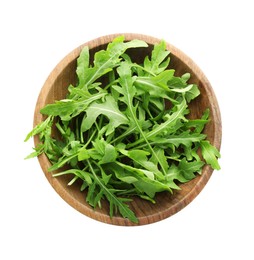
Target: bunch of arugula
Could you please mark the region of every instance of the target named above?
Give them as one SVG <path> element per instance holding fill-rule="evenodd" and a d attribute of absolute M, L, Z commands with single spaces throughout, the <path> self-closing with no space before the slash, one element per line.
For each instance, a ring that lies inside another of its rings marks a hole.
<path fill-rule="evenodd" d="M 84 47 L 77 61 L 77 68 L 76 72 L 78 80 L 77 86 L 69 85 L 67 98 L 48 105 L 41 109 L 41 113 L 47 115 L 47 119 L 36 126 L 27 136 L 25 141 L 35 135 L 39 135 L 40 143 L 27 158 L 35 157 L 44 152 L 53 165 L 48 169 L 55 177 L 67 174 L 74 175 L 69 185 L 73 184 L 77 179 L 82 179 L 81 191 L 87 189 L 86 201 L 93 207 L 100 206 L 102 198 L 108 200 L 110 207 L 110 213 L 111 218 L 117 211 L 124 217 L 135 223 L 139 221 L 126 202 L 130 201 L 132 196 L 137 196 L 155 203 L 155 196 L 157 192 L 167 191 L 172 193 L 174 189 L 180 189 L 178 183 L 188 182 L 200 173 L 205 163 L 210 164 L 213 169 L 220 169 L 217 159 L 220 155 L 218 150 L 208 141 L 202 131 L 209 119 L 209 110 L 204 111 L 203 116 L 199 119 L 190 120 L 185 117 L 189 114 L 188 104 L 200 94 L 197 84 L 187 84 L 190 74 L 186 73 L 180 77 L 174 76 L 174 69 L 168 69 L 170 58 L 164 40 L 155 46 L 150 56 L 145 57 L 143 64 L 137 64 L 125 53 L 128 48 L 143 48 L 149 46 L 144 41 L 138 40 L 124 42 L 124 36 L 119 36 L 109 43 L 106 50 L 98 51 L 94 56 L 93 64 L 89 64 L 90 56 L 88 47 Z M 57 139 L 52 137 L 52 129 L 54 125 L 62 138 Z M 202 158 L 197 154 L 200 147 Z M 62 170 L 67 165 L 69 170 Z"/>

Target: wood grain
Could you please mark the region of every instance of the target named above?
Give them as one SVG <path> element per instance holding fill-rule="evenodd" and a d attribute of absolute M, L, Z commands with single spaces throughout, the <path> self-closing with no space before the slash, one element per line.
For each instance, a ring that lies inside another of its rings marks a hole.
<path fill-rule="evenodd" d="M 44 118 L 40 113 L 41 108 L 48 104 L 65 97 L 69 84 L 75 84 L 76 80 L 76 62 L 81 50 L 85 46 L 89 46 L 91 56 L 100 49 L 102 49 L 118 35 L 125 35 L 125 40 L 140 39 L 145 41 L 149 44 L 149 48 L 137 49 L 132 49 L 128 51 L 136 62 L 142 61 L 144 57 L 151 52 L 154 44 L 159 42 L 160 40 L 153 37 L 138 34 L 124 33 L 107 35 L 88 42 L 75 49 L 64 58 L 55 68 L 50 74 L 40 92 L 35 109 L 34 116 L 34 126 L 41 122 Z M 190 82 L 198 84 L 201 92 L 201 95 L 191 103 L 191 117 L 201 117 L 205 108 L 209 107 L 211 120 L 204 130 L 211 143 L 220 149 L 222 132 L 221 127 L 221 120 L 219 107 L 213 90 L 205 75 L 193 61 L 181 51 L 167 42 L 167 48 L 171 53 L 171 59 L 170 66 L 176 70 L 176 74 L 181 75 L 186 72 L 190 72 L 192 76 Z M 180 185 L 181 190 L 175 191 L 173 195 L 165 192 L 161 193 L 156 196 L 156 204 L 155 204 L 136 198 L 130 204 L 130 208 L 134 210 L 139 220 L 139 225 L 148 224 L 162 220 L 171 216 L 181 210 L 193 200 L 201 191 L 208 181 L 213 171 L 208 165 L 203 168 L 202 174 L 191 181 Z M 49 182 L 58 194 L 71 206 L 86 216 L 105 223 L 126 226 L 137 225 L 124 218 L 117 216 L 110 218 L 108 214 L 108 204 L 104 203 L 102 209 L 93 209 L 85 202 L 85 192 L 81 193 L 79 183 L 72 186 L 66 186 L 69 180 L 68 176 L 53 178 L 47 170 L 50 165 L 50 163 L 45 155 L 41 155 L 38 159 L 44 173 Z M 36 146 L 39 141 L 36 135 L 34 141 Z"/>

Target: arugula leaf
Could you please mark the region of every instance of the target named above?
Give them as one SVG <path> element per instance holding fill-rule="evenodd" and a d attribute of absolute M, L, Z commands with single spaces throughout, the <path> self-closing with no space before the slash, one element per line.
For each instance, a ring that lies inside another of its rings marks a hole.
<path fill-rule="evenodd" d="M 90 151 L 88 150 L 89 157 L 91 157 L 99 160 L 99 164 L 109 163 L 110 162 L 114 162 L 116 159 L 118 155 L 117 151 L 116 150 L 112 145 L 108 143 L 103 139 L 96 139 L 96 140 L 92 142 L 94 150 L 92 151 Z"/>
<path fill-rule="evenodd" d="M 176 124 L 179 119 L 185 119 L 183 115 L 184 115 L 185 110 L 187 107 L 186 102 L 183 98 L 183 101 L 179 104 L 174 107 L 176 107 L 176 111 L 171 114 L 172 115 L 166 114 L 165 116 L 167 120 L 164 122 L 160 124 L 155 126 L 151 131 L 145 134 L 145 138 L 143 136 L 138 140 L 136 142 L 132 143 L 127 146 L 129 148 L 133 147 L 143 142 L 144 142 L 145 139 L 149 140 L 150 140 L 155 136 L 159 135 L 165 131 L 169 128 L 172 128 Z"/>
<path fill-rule="evenodd" d="M 24 158 L 26 159 L 30 159 L 38 156 L 44 152 L 44 145 L 42 144 L 38 145 L 37 147 L 33 148 L 34 152 L 31 153 Z"/>
<path fill-rule="evenodd" d="M 136 150 L 134 149 L 130 151 L 125 150 L 121 149 L 120 152 L 126 156 L 131 159 L 135 162 L 140 165 L 145 169 L 152 173 L 148 175 L 148 178 L 154 179 L 154 174 L 160 179 L 164 179 L 164 178 L 163 174 L 159 171 L 157 165 L 155 164 L 151 161 L 149 161 L 147 157 L 150 153 L 142 150 Z"/>
<path fill-rule="evenodd" d="M 89 57 L 86 50 L 80 54 L 82 54 L 79 64 L 77 69 L 79 82 L 82 83 L 78 87 L 87 89 L 93 82 L 110 71 L 119 64 L 120 60 L 120 56 L 129 48 L 145 47 L 149 46 L 144 41 L 138 40 L 133 40 L 129 42 L 124 42 L 124 36 L 119 36 L 112 41 L 112 43 L 109 43 L 107 49 L 96 52 L 94 56 L 94 66 L 92 67 L 87 66 Z"/>
<path fill-rule="evenodd" d="M 113 97 L 108 95 L 105 98 L 105 102 L 100 103 L 98 102 L 94 102 L 90 104 L 86 110 L 86 118 L 85 116 L 82 122 L 81 127 L 82 132 L 84 132 L 91 128 L 92 125 L 94 124 L 97 117 L 102 114 L 106 116 L 109 120 L 108 128 L 106 134 L 107 135 L 108 135 L 113 132 L 115 128 L 122 124 L 126 124 L 128 123 L 128 119 L 119 109 L 117 103 Z"/>
<path fill-rule="evenodd" d="M 151 59 L 147 56 L 144 61 L 144 66 L 145 70 L 149 71 L 151 75 L 157 75 L 165 70 L 168 66 L 170 59 L 166 59 L 168 56 L 170 52 L 171 51 L 166 50 L 166 43 L 165 41 L 161 41 L 159 44 L 155 45 L 151 55 Z"/>
<path fill-rule="evenodd" d="M 71 169 L 61 172 L 53 174 L 53 177 L 56 177 L 69 174 L 73 174 L 77 177 L 81 179 L 87 183 L 89 185 L 91 185 L 93 181 L 92 182 L 92 177 L 90 173 L 86 171 L 77 169 Z"/>
<path fill-rule="evenodd" d="M 212 146 L 208 140 L 204 140 L 200 142 L 200 143 L 202 154 L 206 162 L 206 163 L 211 165 L 213 169 L 220 170 L 220 166 L 217 160 L 218 157 L 219 159 L 221 155 L 220 154 L 218 150 L 213 145 Z"/>
<path fill-rule="evenodd" d="M 39 154 L 45 153 L 51 161 L 55 161 L 59 155 L 59 154 L 61 150 L 61 144 L 51 137 L 52 128 L 53 124 L 54 117 L 50 116 L 46 118 L 46 119 L 36 126 L 35 126 L 33 130 L 29 132 L 24 141 L 28 141 L 32 136 L 39 135 L 39 138 L 41 142 L 37 145 L 38 146 L 32 149 L 36 150 L 33 152 L 24 159 L 28 159 L 31 158 L 41 155 Z"/>
<path fill-rule="evenodd" d="M 78 77 L 79 81 L 78 86 L 82 88 L 83 87 L 84 87 L 88 79 L 86 78 L 90 75 L 87 72 L 88 68 L 89 70 L 90 62 L 90 57 L 89 50 L 88 46 L 85 46 L 81 51 L 81 52 L 77 60 L 77 66 L 76 73 Z"/>
<path fill-rule="evenodd" d="M 151 138 L 161 133 L 169 128 L 173 127 L 177 122 L 180 119 L 185 120 L 184 115 L 185 109 L 187 108 L 186 101 L 183 99 L 181 103 L 175 106 L 176 107 L 176 111 L 174 111 L 171 115 L 166 113 L 165 118 L 168 119 L 164 122 L 153 128 L 154 129 L 147 134 L 146 133 L 146 138 L 150 139 Z"/>
<path fill-rule="evenodd" d="M 124 201 L 125 203 L 126 199 L 115 196 L 115 190 L 111 188 L 111 189 L 106 187 L 104 183 L 100 179 L 95 172 L 93 167 L 89 160 L 87 160 L 87 162 L 96 183 L 100 186 L 102 195 L 103 193 L 108 200 L 110 204 L 110 214 L 111 218 L 113 216 L 114 208 L 119 209 L 119 210 L 123 217 L 129 218 L 132 222 L 137 223 L 138 221 L 134 213 L 129 208 L 127 204 L 123 203 Z"/>
<path fill-rule="evenodd" d="M 138 195 L 145 193 L 146 194 L 151 198 L 155 198 L 154 197 L 157 192 L 166 191 L 172 192 L 171 188 L 166 184 L 153 178 L 153 173 L 149 171 L 144 170 L 137 168 L 121 163 L 118 162 L 117 165 L 121 167 L 116 167 L 116 165 L 112 166 L 112 168 L 115 172 L 117 177 L 122 180 L 126 179 L 128 176 L 129 181 L 131 176 L 132 184 L 137 188 L 138 192 Z M 132 178 L 134 177 L 135 179 Z"/>
<path fill-rule="evenodd" d="M 198 95 L 199 97 L 200 92 L 197 86 L 198 85 L 192 84 L 190 85 L 189 84 L 189 88 L 191 86 L 191 88 L 186 92 L 185 97 L 188 103 L 192 100 L 196 98 Z"/>
<path fill-rule="evenodd" d="M 170 92 L 170 90 L 168 86 L 167 87 L 167 83 L 173 75 L 174 74 L 174 70 L 167 70 L 154 77 L 148 77 L 150 76 L 144 77 L 137 77 L 135 80 L 135 86 L 140 88 L 145 92 L 150 92 L 148 93 L 152 96 L 159 97 L 168 98 L 168 92 Z"/>
<path fill-rule="evenodd" d="M 178 148 L 181 145 L 187 146 L 191 146 L 194 143 L 198 143 L 202 140 L 206 138 L 206 135 L 202 134 L 194 133 L 189 132 L 188 130 L 177 135 L 169 135 L 165 137 L 156 136 L 152 138 L 151 139 L 152 142 L 158 144 L 172 144 Z"/>
<path fill-rule="evenodd" d="M 27 135 L 24 141 L 26 142 L 27 141 L 32 137 L 36 135 L 40 134 L 48 128 L 51 127 L 51 126 L 53 122 L 53 118 L 51 117 L 49 117 L 47 118 L 39 124 L 34 127 Z"/>
<path fill-rule="evenodd" d="M 58 101 L 57 101 L 53 104 L 49 104 L 43 108 L 42 108 L 40 112 L 45 115 L 58 116 L 64 121 L 68 121 L 72 118 L 77 116 L 78 115 L 82 112 L 86 110 L 90 103 L 94 102 L 95 100 L 99 100 L 106 96 L 106 93 L 96 93 L 98 94 L 90 95 L 86 98 L 84 98 L 77 100 L 69 99 L 65 99 Z"/>
<path fill-rule="evenodd" d="M 186 180 L 187 181 L 191 180 L 191 179 L 195 178 L 195 174 L 194 173 L 198 172 L 202 167 L 204 164 L 204 162 L 202 161 L 194 161 L 188 162 L 185 157 L 184 159 L 181 160 L 179 164 L 179 168 L 183 176 Z"/>

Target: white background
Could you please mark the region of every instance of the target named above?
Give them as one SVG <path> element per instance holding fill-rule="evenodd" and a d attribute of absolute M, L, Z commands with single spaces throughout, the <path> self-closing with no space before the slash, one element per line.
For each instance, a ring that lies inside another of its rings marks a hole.
<path fill-rule="evenodd" d="M 253 1 L 242 0 L 238 1 L 168 1 L 109 0 L 85 1 L 70 0 L 52 1 L 9 0 L 0 2 L 0 139 L 1 166 L 0 193 L 0 259 L 178 259 L 254 259 L 254 232 L 253 187 L 254 183 L 253 156 L 253 78 L 254 72 Z M 215 171 L 205 188 L 193 202 L 174 216 L 160 222 L 140 227 L 121 227 L 100 223 L 77 212 L 62 200 L 48 183 L 36 159 L 28 160 L 22 159 L 31 152 L 33 142 L 23 143 L 24 138 L 32 126 L 34 108 L 39 91 L 48 75 L 57 63 L 73 49 L 85 42 L 103 35 L 120 32 L 129 32 L 145 34 L 164 39 L 179 48 L 194 60 L 207 76 L 213 87 L 220 105 L 223 125 L 223 137 L 221 151 L 221 171 Z"/>

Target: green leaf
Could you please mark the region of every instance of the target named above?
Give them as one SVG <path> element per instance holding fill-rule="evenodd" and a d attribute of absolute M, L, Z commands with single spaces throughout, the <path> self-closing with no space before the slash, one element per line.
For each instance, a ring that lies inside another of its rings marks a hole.
<path fill-rule="evenodd" d="M 157 144 L 172 144 L 176 146 L 177 147 L 179 147 L 179 145 L 190 146 L 194 143 L 199 142 L 207 137 L 205 136 L 207 135 L 195 133 L 188 132 L 190 131 L 186 131 L 179 134 L 169 135 L 165 137 L 156 136 L 150 139 L 152 141 Z"/>
<path fill-rule="evenodd" d="M 190 102 L 191 99 L 189 98 L 190 94 L 189 93 L 194 87 L 195 89 L 195 85 L 191 84 L 183 88 L 171 88 L 169 89 L 173 92 L 180 93 L 186 93 L 185 96 L 187 101 Z"/>
<path fill-rule="evenodd" d="M 109 120 L 109 124 L 108 129 L 106 135 L 108 135 L 113 132 L 115 128 L 122 124 L 127 124 L 128 120 L 126 116 L 119 110 L 117 103 L 114 99 L 113 97 L 108 95 L 105 99 L 105 102 L 94 102 L 87 107 L 86 112 L 86 117 L 83 119 L 81 127 L 82 132 L 84 132 L 91 128 L 91 127 L 95 122 L 98 116 L 102 114 L 103 115 L 107 116 Z"/>
<path fill-rule="evenodd" d="M 125 169 L 119 165 L 116 163 L 118 162 L 110 164 L 110 168 L 112 172 L 114 172 L 115 175 L 117 179 L 121 180 L 121 181 L 126 183 L 131 184 L 138 181 L 138 179 L 134 176 L 136 173 L 133 174 L 132 172 Z"/>
<path fill-rule="evenodd" d="M 164 122 L 160 124 L 155 126 L 151 131 L 145 134 L 145 138 L 148 140 L 152 140 L 155 136 L 159 135 L 168 129 L 174 127 L 179 119 L 184 119 L 184 113 L 187 106 L 185 100 L 183 99 L 181 103 L 177 105 L 176 106 L 176 111 L 171 114 L 172 115 L 166 114 L 166 116 L 165 116 L 167 120 Z M 130 144 L 127 146 L 128 148 L 133 147 L 143 142 L 144 142 L 144 138 L 141 137 L 140 139 L 135 142 Z"/>
<path fill-rule="evenodd" d="M 89 105 L 90 104 L 95 101 L 103 98 L 107 94 L 104 92 L 100 93 L 98 93 L 91 96 L 87 98 L 83 98 L 79 100 L 68 99 L 64 99 L 59 101 L 57 101 L 53 104 L 49 104 L 42 108 L 40 112 L 43 114 L 55 116 L 59 116 L 64 121 L 69 120 L 74 117 L 85 111 Z"/>
<path fill-rule="evenodd" d="M 181 78 L 183 81 L 187 82 L 190 78 L 191 77 L 190 73 L 186 73 L 182 75 Z"/>
<path fill-rule="evenodd" d="M 126 170 L 127 170 L 131 172 L 137 177 L 137 176 L 142 177 L 147 176 L 145 177 L 151 180 L 155 180 L 154 173 L 151 171 L 140 168 L 135 167 L 125 164 L 121 163 L 116 161 L 117 165 L 118 165 L 125 169 Z M 137 174 L 139 174 L 137 175 L 135 174 Z"/>
<path fill-rule="evenodd" d="M 134 84 L 137 88 L 138 90 L 142 90 L 142 92 L 147 93 L 152 97 L 161 98 L 172 100 L 170 96 L 169 95 L 172 90 L 167 86 L 167 82 L 171 79 L 174 73 L 174 70 L 166 70 L 154 77 L 149 76 L 145 77 L 136 77 L 135 80 Z"/>
<path fill-rule="evenodd" d="M 131 220 L 132 222 L 137 223 L 138 221 L 133 211 L 131 210 L 130 209 L 128 205 L 124 203 L 125 199 L 124 198 L 120 198 L 114 195 L 115 191 L 115 190 L 111 188 L 107 188 L 100 179 L 95 172 L 94 169 L 89 160 L 87 160 L 89 167 L 94 177 L 94 179 L 101 189 L 108 200 L 110 205 L 110 214 L 111 218 L 113 216 L 114 208 L 118 209 L 122 216 Z"/>
<path fill-rule="evenodd" d="M 130 151 L 124 150 L 123 149 L 119 151 L 121 152 L 121 153 L 128 157 L 141 166 L 145 169 L 152 173 L 148 175 L 148 178 L 154 179 L 154 174 L 159 178 L 164 179 L 164 178 L 163 174 L 159 171 L 157 165 L 153 163 L 154 162 L 148 160 L 147 156 L 151 153 L 141 150 L 134 149 Z M 147 172 L 146 173 L 147 175 Z"/>
<path fill-rule="evenodd" d="M 197 86 L 198 85 L 192 84 L 188 86 L 191 86 L 190 90 L 189 88 L 188 90 L 185 94 L 185 97 L 188 103 L 192 100 L 196 98 L 196 97 L 200 95 L 200 92 Z"/>
<path fill-rule="evenodd" d="M 113 162 L 115 161 L 118 155 L 118 154 L 115 147 L 108 143 L 102 138 L 103 139 L 97 139 L 94 141 L 92 141 L 93 147 L 92 149 L 86 151 L 88 152 L 83 156 L 89 156 L 87 159 L 90 157 L 97 161 L 99 161 L 99 164 L 103 164 Z M 83 149 L 79 150 L 83 153 Z"/>
<path fill-rule="evenodd" d="M 114 162 L 117 158 L 118 154 L 116 150 L 112 145 L 107 143 L 108 144 L 105 144 L 104 154 L 100 162 L 100 164 L 106 164 L 104 163 Z"/>
<path fill-rule="evenodd" d="M 37 147 L 33 148 L 35 151 L 31 153 L 27 156 L 26 155 L 25 159 L 30 159 L 38 156 L 44 152 L 44 146 L 43 144 L 39 144 Z"/>
<path fill-rule="evenodd" d="M 172 183 L 176 186 L 175 189 L 180 189 L 174 182 L 174 180 L 177 180 L 183 183 L 187 181 L 186 178 L 184 178 L 180 171 L 179 167 L 178 167 L 173 163 L 172 163 L 169 168 L 166 176 L 166 181 L 172 184 Z"/>
<path fill-rule="evenodd" d="M 106 185 L 107 185 L 111 178 L 112 174 L 106 174 L 102 167 L 100 167 L 101 172 L 102 180 L 105 186 Z"/>
<path fill-rule="evenodd" d="M 201 133 L 203 130 L 206 124 L 210 121 L 209 118 L 210 110 L 208 107 L 204 112 L 200 120 L 197 119 L 196 121 L 195 132 L 197 133 Z"/>
<path fill-rule="evenodd" d="M 80 88 L 83 88 L 87 80 L 86 78 L 87 76 L 86 71 L 89 70 L 89 66 L 90 60 L 89 50 L 88 46 L 85 46 L 81 51 L 79 58 L 77 60 L 77 66 L 76 73 L 78 77 L 79 83 L 78 83 Z"/>
<path fill-rule="evenodd" d="M 82 161 L 90 158 L 90 156 L 89 152 L 86 148 L 85 146 L 81 148 L 78 153 L 78 161 Z"/>
<path fill-rule="evenodd" d="M 78 153 L 72 155 L 70 156 L 66 156 L 68 157 L 64 156 L 60 157 L 58 161 L 48 168 L 49 173 L 50 172 L 61 168 L 66 165 L 68 165 L 73 158 L 77 157 Z"/>
<path fill-rule="evenodd" d="M 138 181 L 133 181 L 133 185 L 142 193 L 146 193 L 150 198 L 154 198 L 155 194 L 162 191 L 167 191 L 171 192 L 171 188 L 166 184 L 162 182 L 157 180 L 153 177 L 152 178 L 153 173 L 152 172 L 133 167 L 122 163 L 117 162 L 117 165 L 124 169 L 122 170 L 118 170 L 118 176 L 124 174 L 122 175 L 126 176 L 126 171 L 128 174 L 127 176 L 133 176 Z"/>
<path fill-rule="evenodd" d="M 156 76 L 152 77 L 151 76 L 141 77 L 136 77 L 135 82 L 138 86 L 140 84 L 142 88 L 142 84 L 144 85 L 143 90 L 144 88 L 144 91 L 151 93 L 151 91 L 158 91 L 163 90 L 169 92 L 170 90 L 168 86 L 167 87 L 167 82 L 172 78 L 174 74 L 174 70 L 165 70 L 165 71 Z M 157 97 L 158 97 L 158 95 L 154 95 Z"/>
<path fill-rule="evenodd" d="M 154 151 L 156 155 L 157 156 L 152 156 L 150 161 L 154 163 L 156 165 L 161 164 L 161 167 L 163 167 L 164 171 L 167 172 L 169 166 L 168 163 L 167 159 L 165 155 L 164 149 L 160 149 L 162 148 L 156 146 L 155 148 L 154 146 Z M 157 160 L 157 158 L 160 158 L 160 161 Z"/>
<path fill-rule="evenodd" d="M 168 113 L 165 117 L 168 119 L 166 121 L 157 126 L 151 131 L 147 134 L 146 133 L 146 138 L 150 139 L 150 138 L 160 134 L 168 128 L 174 126 L 179 119 L 184 119 L 184 113 L 187 106 L 185 100 L 183 99 L 181 103 L 178 105 L 176 105 L 176 111 L 174 112 L 170 115 Z"/>
<path fill-rule="evenodd" d="M 133 107 L 133 97 L 134 97 L 136 93 L 136 89 L 134 85 L 133 86 L 134 81 L 133 77 L 132 79 L 131 69 L 128 63 L 124 62 L 117 68 L 117 71 L 119 75 L 119 82 L 121 86 L 121 88 L 119 87 L 115 90 L 118 90 L 120 94 L 124 95 L 123 96 L 122 100 L 127 106 L 131 104 L 131 107 Z"/>
<path fill-rule="evenodd" d="M 204 162 L 202 161 L 196 161 L 188 162 L 185 157 L 184 159 L 181 160 L 179 164 L 179 168 L 182 174 L 186 180 L 187 181 L 191 180 L 191 179 L 195 178 L 195 173 L 200 171 L 200 170 L 204 164 Z"/>
<path fill-rule="evenodd" d="M 53 117 L 50 116 L 48 117 L 43 121 L 39 124 L 34 127 L 27 135 L 24 141 L 25 142 L 27 141 L 32 137 L 41 133 L 47 129 L 45 128 L 51 127 L 53 121 Z"/>
<path fill-rule="evenodd" d="M 187 84 L 185 79 L 181 77 L 173 76 L 168 82 L 168 87 L 172 89 L 174 89 L 178 88 L 179 89 L 184 88 L 188 85 Z"/>
<path fill-rule="evenodd" d="M 89 204 L 91 206 L 94 208 L 96 208 L 97 204 L 100 201 L 95 201 L 96 193 L 97 195 L 100 191 L 100 189 L 98 189 L 98 185 L 96 181 L 93 181 L 95 182 L 91 182 L 93 183 L 89 185 L 87 191 L 86 200 Z"/>
<path fill-rule="evenodd" d="M 209 121 L 210 120 L 202 119 L 195 119 L 193 120 L 189 120 L 185 125 L 188 129 L 192 128 L 196 128 L 192 131 L 198 134 L 200 134 L 203 130 L 205 126 Z"/>
<path fill-rule="evenodd" d="M 81 80 L 85 88 L 86 88 L 96 80 L 110 71 L 119 64 L 120 60 L 120 56 L 128 49 L 130 48 L 147 47 L 148 45 L 144 41 L 138 40 L 133 40 L 128 42 L 124 42 L 124 36 L 120 36 L 116 38 L 110 43 L 109 43 L 106 50 L 102 50 L 95 53 L 94 58 L 94 67 L 88 67 L 90 68 L 84 67 L 83 67 L 78 70 L 84 70 L 83 74 L 82 75 L 84 76 Z"/>
<path fill-rule="evenodd" d="M 73 174 L 84 181 L 89 185 L 92 184 L 92 180 L 91 175 L 89 172 L 77 169 L 71 169 L 64 171 L 51 175 L 54 177 L 56 177 L 64 175 Z"/>
<path fill-rule="evenodd" d="M 209 163 L 213 169 L 220 170 L 220 166 L 218 162 L 217 158 L 221 158 L 219 157 L 221 156 L 218 150 L 213 145 L 212 146 L 208 140 L 204 140 L 206 141 L 201 141 L 200 144 L 203 157 L 208 165 Z"/>
<path fill-rule="evenodd" d="M 133 184 L 139 191 L 148 195 L 151 199 L 154 198 L 156 193 L 164 191 L 168 191 L 168 192 L 172 193 L 172 191 L 169 185 L 166 184 L 156 180 L 151 180 L 148 178 L 144 178 L 138 177 L 139 180 Z"/>
<path fill-rule="evenodd" d="M 165 41 L 161 41 L 159 44 L 155 44 L 151 55 L 151 59 L 150 60 L 147 56 L 144 61 L 144 66 L 145 70 L 149 71 L 152 75 L 156 75 L 162 72 L 167 68 L 169 63 L 169 59 L 165 60 L 168 56 L 170 52 L 166 50 L 166 43 Z"/>

